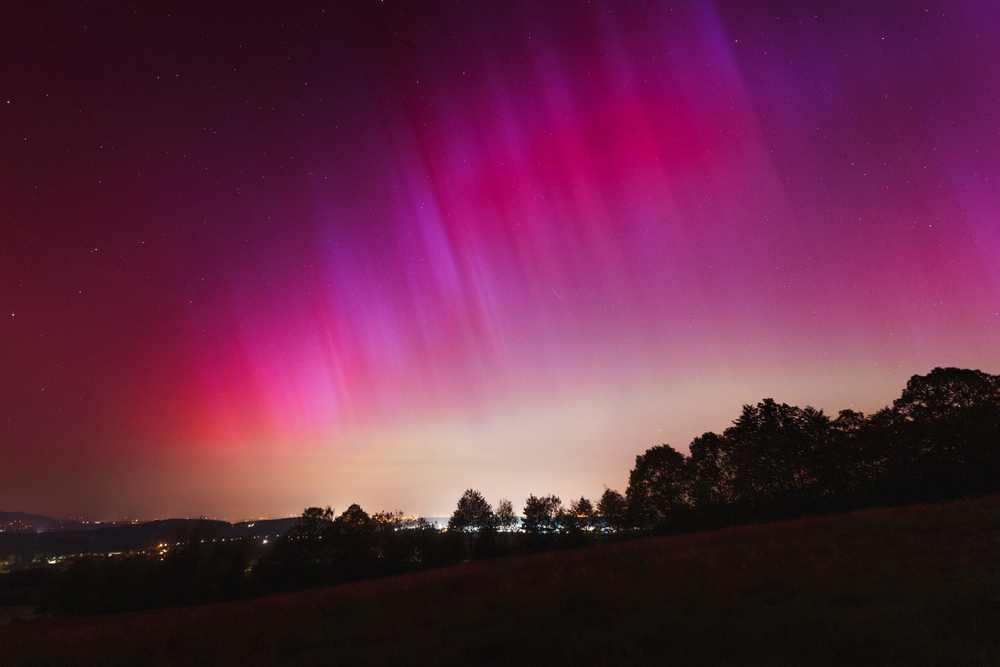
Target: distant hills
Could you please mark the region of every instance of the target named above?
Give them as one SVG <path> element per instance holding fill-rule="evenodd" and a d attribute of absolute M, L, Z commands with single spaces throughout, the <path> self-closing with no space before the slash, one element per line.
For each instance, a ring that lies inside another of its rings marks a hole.
<path fill-rule="evenodd" d="M 223 521 L 204 519 L 169 519 L 138 523 L 93 523 L 65 520 L 20 512 L 0 512 L 0 559 L 13 556 L 21 560 L 87 554 L 138 551 L 164 544 L 172 544 L 193 539 L 229 539 L 246 536 L 266 539 L 279 536 L 286 531 L 297 521 L 298 517 L 238 522 L 234 524 Z"/>
<path fill-rule="evenodd" d="M 55 530 L 73 530 L 82 529 L 94 525 L 79 521 L 56 519 L 45 516 L 20 512 L 0 512 L 0 531 L 7 532 L 23 531 L 32 532 L 39 532 Z"/>
<path fill-rule="evenodd" d="M 125 522 L 88 522 L 60 519 L 29 513 L 0 511 L 0 561 L 27 561 L 89 554 L 102 554 L 145 550 L 163 544 L 174 544 L 192 539 L 230 539 L 241 537 L 276 538 L 292 527 L 299 517 L 246 521 L 235 523 L 217 520 L 176 518 L 137 523 Z M 440 528 L 446 525 L 449 517 L 437 516 L 424 519 Z"/>

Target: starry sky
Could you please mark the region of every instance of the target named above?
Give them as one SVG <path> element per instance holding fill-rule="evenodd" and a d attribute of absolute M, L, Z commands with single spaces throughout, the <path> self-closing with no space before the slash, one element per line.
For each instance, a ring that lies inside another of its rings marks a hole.
<path fill-rule="evenodd" d="M 0 443 L 0 508 L 96 519 L 204 515 L 234 520 L 294 515 L 310 504 L 441 516 L 469 486 L 520 508 L 528 493 L 597 498 L 606 486 L 623 491 L 636 455 L 663 442 L 685 451 L 693 436 L 726 428 L 744 405 L 767 397 L 801 406 L 874 411 L 892 402 L 910 376 L 946 365 L 1000 372 L 1000 8 L 994 0 L 796 2 L 751 0 L 484 2 L 445 1 L 40 3 L 15 0 L 0 8 Z"/>

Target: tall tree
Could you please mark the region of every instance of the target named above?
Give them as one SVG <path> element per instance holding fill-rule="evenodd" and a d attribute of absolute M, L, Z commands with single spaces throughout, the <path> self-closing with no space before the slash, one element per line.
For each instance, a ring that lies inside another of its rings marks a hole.
<path fill-rule="evenodd" d="M 620 493 L 606 487 L 597 505 L 597 510 L 600 521 L 605 530 L 617 532 L 623 531 L 628 529 L 627 513 L 627 505 L 625 497 Z"/>
<path fill-rule="evenodd" d="M 665 521 L 674 512 L 688 504 L 686 469 L 686 456 L 666 444 L 651 448 L 643 454 L 636 457 L 636 465 L 630 474 L 626 497 L 629 511 L 639 526 L 651 527 Z"/>
<path fill-rule="evenodd" d="M 891 477 L 909 500 L 927 500 L 1000 490 L 1000 378 L 980 371 L 954 368 L 935 368 L 927 376 L 912 376 L 900 398 L 895 401 L 889 414 L 894 445 L 889 452 L 887 464 Z"/>
<path fill-rule="evenodd" d="M 448 531 L 467 532 L 477 532 L 490 529 L 495 527 L 495 518 L 491 506 L 480 492 L 472 489 L 467 489 L 459 500 L 456 508 L 448 524 Z"/>
<path fill-rule="evenodd" d="M 708 432 L 692 440 L 687 472 L 689 500 L 695 506 L 700 508 L 720 506 L 733 499 L 733 479 L 734 473 L 732 466 L 730 444 L 724 437 L 712 432 Z"/>
<path fill-rule="evenodd" d="M 329 506 L 324 509 L 319 507 L 310 507 L 305 509 L 302 514 L 290 530 L 290 536 L 296 539 L 318 539 L 324 534 L 328 532 L 335 515 L 332 509 Z"/>
<path fill-rule="evenodd" d="M 570 507 L 562 512 L 560 520 L 564 529 L 569 532 L 578 533 L 582 533 L 592 531 L 597 525 L 597 512 L 592 502 L 584 497 L 582 497 L 577 500 L 571 502 Z"/>
<path fill-rule="evenodd" d="M 498 526 L 502 531 L 509 532 L 513 530 L 517 527 L 519 521 L 514 511 L 511 501 L 505 499 L 501 499 L 498 504 L 495 514 Z"/>
<path fill-rule="evenodd" d="M 830 419 L 822 412 L 809 407 L 803 409 L 774 401 L 768 398 L 754 406 L 744 405 L 742 415 L 723 433 L 728 445 L 728 457 L 733 477 L 733 491 L 739 501 L 754 503 L 766 503 L 773 507 L 792 499 L 799 501 L 806 497 L 820 493 L 817 481 L 819 457 L 830 436 Z"/>
<path fill-rule="evenodd" d="M 524 532 L 533 535 L 543 535 L 555 533 L 559 530 L 559 517 L 562 512 L 562 503 L 558 496 L 552 495 L 540 497 L 530 495 L 526 501 L 523 512 L 524 518 L 522 525 Z"/>
<path fill-rule="evenodd" d="M 990 406 L 1000 406 L 1000 377 L 987 374 L 981 371 L 955 368 L 935 368 L 926 376 L 915 375 L 910 378 L 900 398 L 893 402 L 893 409 L 907 420 L 929 422 L 948 420 L 963 415 L 964 411 Z"/>

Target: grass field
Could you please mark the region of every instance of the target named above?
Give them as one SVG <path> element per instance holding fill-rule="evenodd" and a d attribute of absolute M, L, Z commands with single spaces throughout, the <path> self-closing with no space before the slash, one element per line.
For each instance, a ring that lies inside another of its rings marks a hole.
<path fill-rule="evenodd" d="M 513 664 L 608 665 L 1000 665 L 1000 496 L 981 499 L 734 528 L 688 536 L 656 538 L 487 562 L 243 602 L 76 619 L 11 620 L 0 626 L 0 665 L 476 665 Z"/>

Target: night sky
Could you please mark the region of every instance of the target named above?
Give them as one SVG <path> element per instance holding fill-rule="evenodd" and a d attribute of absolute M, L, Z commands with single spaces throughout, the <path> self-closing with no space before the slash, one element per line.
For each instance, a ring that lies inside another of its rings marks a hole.
<path fill-rule="evenodd" d="M 0 11 L 0 509 L 91 518 L 182 516 L 288 516 L 311 504 L 448 515 L 466 487 L 521 507 L 528 493 L 597 498 L 606 486 L 623 491 L 636 455 L 663 442 L 685 451 L 693 436 L 726 428 L 744 405 L 767 397 L 805 407 L 874 411 L 892 402 L 910 376 L 946 365 L 1000 372 L 1000 3 L 990 0 L 821 2 L 689 1 L 667 2 L 148 2 L 48 3 L 17 0 Z"/>

